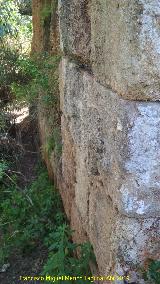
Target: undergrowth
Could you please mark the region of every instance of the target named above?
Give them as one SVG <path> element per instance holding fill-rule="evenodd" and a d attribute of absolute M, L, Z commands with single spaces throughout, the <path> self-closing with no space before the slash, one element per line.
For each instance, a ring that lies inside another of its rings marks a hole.
<path fill-rule="evenodd" d="M 68 224 L 64 213 L 61 199 L 59 193 L 49 180 L 47 172 L 42 166 L 38 171 L 37 178 L 30 186 L 25 186 L 22 190 L 19 186 L 17 175 L 13 174 L 15 156 L 13 154 L 15 150 L 5 146 L 15 139 L 9 140 L 9 136 L 10 122 L 8 126 L 8 113 L 6 110 L 7 104 L 11 102 L 17 106 L 25 104 L 30 107 L 30 116 L 32 115 L 31 108 L 36 112 L 35 116 L 43 111 L 48 122 L 51 130 L 45 147 L 49 155 L 53 150 L 60 158 L 61 150 L 60 119 L 58 81 L 58 67 L 61 56 L 51 56 L 46 53 L 35 56 L 29 57 L 30 49 L 30 43 L 26 44 L 26 40 L 30 42 L 32 32 L 31 23 L 31 18 L 27 16 L 22 17 L 16 1 L 8 0 L 3 2 L 0 24 L 0 60 L 1 64 L 0 73 L 0 85 L 1 97 L 0 101 L 2 110 L 0 117 L 0 141 L 2 145 L 0 165 L 0 268 L 13 253 L 27 254 L 31 252 L 41 244 L 43 244 L 47 247 L 49 252 L 48 259 L 44 265 L 42 275 L 72 275 L 76 276 L 90 274 L 89 266 L 89 262 L 93 257 L 92 246 L 88 243 L 77 245 L 72 243 L 72 232 Z M 46 5 L 41 15 L 41 23 L 45 26 L 47 19 L 50 19 L 51 10 L 55 12 L 58 1 L 54 0 L 51 6 Z M 79 252 L 79 258 L 76 257 L 77 248 Z"/>
<path fill-rule="evenodd" d="M 0 231 L 1 235 L 0 244 L 0 262 L 1 266 L 5 262 L 12 252 L 16 250 L 22 253 L 28 253 L 38 246 L 39 242 L 42 242 L 48 248 L 49 252 L 48 259 L 43 268 L 42 275 L 72 275 L 76 276 L 81 275 L 90 275 L 89 263 L 93 256 L 92 247 L 88 242 L 81 245 L 73 244 L 71 240 L 72 232 L 68 224 L 64 213 L 61 199 L 58 192 L 48 179 L 48 175 L 46 169 L 43 168 L 39 169 L 37 179 L 28 187 L 22 190 L 17 186 L 16 176 L 9 176 L 7 173 L 7 164 L 3 161 L 0 162 L 0 181 L 1 185 L 0 196 L 1 203 L 0 206 Z M 78 246 L 81 252 L 80 258 L 75 257 Z M 57 283 L 61 283 L 60 279 Z"/>
<path fill-rule="evenodd" d="M 40 16 L 41 20 L 41 24 L 44 25 L 45 20 L 50 17 L 51 17 L 51 14 L 56 11 L 58 4 L 58 0 L 53 0 L 49 3 L 45 3 L 45 4 L 42 10 L 41 11 Z"/>
<path fill-rule="evenodd" d="M 49 158 L 54 150 L 54 154 L 59 158 L 61 157 L 62 152 L 61 135 L 60 129 L 61 128 L 57 127 L 53 129 L 52 128 L 52 133 L 48 136 L 47 141 L 42 147 L 42 151 L 45 151 L 47 154 Z"/>
<path fill-rule="evenodd" d="M 61 152 L 62 145 L 61 141 L 60 120 L 61 115 L 60 114 L 59 97 L 58 74 L 58 67 L 61 57 L 60 55 L 56 55 L 52 56 L 45 53 L 32 58 L 24 57 L 19 60 L 19 65 L 22 73 L 25 78 L 28 78 L 28 81 L 24 84 L 16 82 L 12 84 L 12 91 L 15 95 L 18 102 L 24 101 L 31 105 L 34 110 L 32 115 L 36 117 L 37 116 L 37 112 L 43 114 L 43 117 L 45 117 L 50 130 L 50 134 L 47 141 L 45 145 L 42 146 L 42 149 L 48 151 L 46 152 L 50 155 L 53 149 L 58 158 L 61 156 Z"/>
<path fill-rule="evenodd" d="M 24 77 L 29 79 L 26 84 L 20 83 L 12 83 L 12 91 L 16 97 L 18 101 L 24 100 L 29 103 L 37 105 L 38 102 L 44 106 L 48 111 L 56 105 L 58 99 L 57 95 L 58 87 L 58 74 L 57 70 L 61 57 L 58 55 L 51 56 L 46 53 L 31 58 L 23 56 L 24 57 L 20 58 L 18 64 Z"/>
<path fill-rule="evenodd" d="M 148 281 L 152 281 L 151 283 L 155 284 L 159 284 L 160 282 L 160 259 L 159 261 L 157 260 L 149 260 L 149 263 L 147 269 L 145 269 L 145 272 L 143 268 L 143 274 L 144 280 Z"/>

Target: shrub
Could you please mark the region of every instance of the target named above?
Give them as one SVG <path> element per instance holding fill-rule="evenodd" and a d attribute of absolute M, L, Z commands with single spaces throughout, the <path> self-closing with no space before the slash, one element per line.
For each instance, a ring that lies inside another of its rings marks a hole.
<path fill-rule="evenodd" d="M 151 283 L 155 284 L 159 284 L 160 282 L 160 261 L 156 260 L 150 260 L 149 263 L 148 267 L 144 273 L 143 276 L 144 274 L 144 278 L 147 282 L 147 280 L 151 281 Z"/>
<path fill-rule="evenodd" d="M 31 17 L 27 16 L 22 16 L 19 12 L 18 4 L 16 0 L 1 0 L 0 3 L 1 7 L 0 12 L 0 84 L 1 102 L 3 101 L 7 102 L 12 99 L 12 96 L 10 87 L 13 82 L 23 82 L 27 79 L 22 76 L 21 69 L 19 65 L 19 60 L 21 56 L 30 52 L 30 45 L 32 34 L 32 22 Z"/>
<path fill-rule="evenodd" d="M 0 225 L 1 234 L 2 234 L 0 249 L 0 263 L 3 264 L 4 262 L 15 249 L 24 253 L 30 251 L 38 245 L 40 241 L 48 247 L 49 251 L 48 259 L 43 269 L 42 274 L 71 275 L 86 275 L 90 273 L 89 264 L 90 260 L 93 259 L 93 254 L 91 245 L 87 243 L 80 245 L 73 244 L 71 240 L 72 231 L 70 229 L 63 211 L 62 201 L 58 192 L 49 181 L 46 169 L 40 168 L 37 179 L 29 187 L 22 191 L 16 184 L 16 177 L 11 177 L 7 186 L 1 182 L 2 187 L 1 186 L 0 197 L 2 201 L 0 205 L 0 212 L 1 216 Z M 7 167 L 5 163 L 0 163 L 0 173 L 1 181 L 2 182 Z M 79 246 L 81 253 L 80 258 L 75 257 L 76 250 Z"/>
<path fill-rule="evenodd" d="M 60 56 L 51 56 L 47 54 L 37 56 L 36 58 L 30 58 L 24 57 L 19 60 L 19 65 L 22 73 L 25 78 L 29 78 L 27 84 L 18 84 L 16 83 L 12 84 L 12 91 L 16 96 L 18 100 L 25 100 L 31 103 L 35 103 L 40 102 L 45 107 L 49 109 L 53 107 L 57 103 L 58 79 L 58 74 L 57 70 L 60 60 Z"/>

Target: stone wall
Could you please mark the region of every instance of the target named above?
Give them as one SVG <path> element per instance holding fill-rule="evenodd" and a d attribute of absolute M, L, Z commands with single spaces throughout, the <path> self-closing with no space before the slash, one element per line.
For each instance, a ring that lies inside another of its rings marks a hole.
<path fill-rule="evenodd" d="M 53 45 L 58 42 L 59 37 L 62 58 L 59 70 L 60 84 L 61 132 L 63 145 L 61 163 L 58 170 L 53 166 L 54 158 L 50 159 L 51 168 L 55 174 L 66 212 L 72 227 L 75 231 L 73 238 L 75 242 L 82 242 L 88 239 L 93 245 L 100 275 L 106 275 L 117 272 L 123 275 L 129 274 L 131 279 L 128 283 L 145 283 L 138 271 L 150 259 L 160 260 L 160 224 L 159 220 L 160 212 L 160 102 L 160 0 L 114 0 L 58 0 L 59 32 L 54 32 Z M 35 5 L 37 1 L 33 0 L 33 14 L 39 13 Z M 35 27 L 34 38 L 42 44 Z M 51 23 L 50 29 L 57 31 L 58 21 L 53 27 Z M 45 132 L 41 129 L 41 135 L 45 138 Z M 40 125 L 44 119 L 40 118 Z M 44 127 L 47 128 L 47 120 Z"/>
<path fill-rule="evenodd" d="M 58 21 L 57 0 L 32 0 L 32 8 L 33 28 L 32 49 L 32 53 L 37 53 L 48 52 L 52 54 L 55 54 L 59 52 L 59 34 Z"/>

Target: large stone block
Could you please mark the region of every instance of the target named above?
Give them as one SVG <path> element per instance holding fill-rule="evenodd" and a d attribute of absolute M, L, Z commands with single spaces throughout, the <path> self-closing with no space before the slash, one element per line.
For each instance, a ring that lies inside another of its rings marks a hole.
<path fill-rule="evenodd" d="M 135 273 L 135 267 L 144 263 L 147 258 L 155 259 L 159 259 L 159 243 L 158 234 L 160 233 L 159 222 L 160 208 L 159 204 L 160 184 L 160 113 L 159 109 L 160 105 L 158 102 L 131 102 L 120 98 L 117 94 L 97 83 L 94 77 L 65 58 L 61 61 L 60 76 L 61 104 L 61 109 L 63 113 L 63 124 L 67 124 L 66 130 L 71 137 L 70 140 L 74 146 L 75 172 L 75 198 L 72 203 L 78 212 L 80 223 L 87 234 L 94 248 L 99 270 L 101 275 L 113 274 L 116 272 L 122 275 L 130 275 L 130 282 L 144 283 L 139 274 Z M 70 146 L 64 137 L 63 142 L 63 148 L 65 153 Z M 62 169 L 66 162 L 62 157 Z"/>
<path fill-rule="evenodd" d="M 105 86 L 110 85 L 114 91 L 126 98 L 134 100 L 160 100 L 160 17 L 160 4 L 159 0 L 120 0 L 113 1 L 111 0 L 92 0 L 91 11 L 91 48 L 92 54 L 93 72 L 99 82 Z"/>
<path fill-rule="evenodd" d="M 90 25 L 89 8 L 89 0 L 59 0 L 59 9 L 60 31 L 60 40 L 61 48 L 64 53 L 69 55 L 73 57 L 79 58 L 79 60 L 85 63 L 88 63 L 90 59 L 90 29 L 91 29 Z"/>
<path fill-rule="evenodd" d="M 64 52 L 73 58 L 77 58 L 82 62 L 91 62 L 93 73 L 97 81 L 106 86 L 110 86 L 112 89 L 125 98 L 133 100 L 160 100 L 160 18 L 160 5 L 159 0 L 120 0 L 113 1 L 111 0 L 94 0 L 90 1 L 82 0 L 59 0 L 60 33 L 61 37 L 61 47 Z"/>
<path fill-rule="evenodd" d="M 83 243 L 88 241 L 88 238 L 86 232 L 85 232 L 83 227 L 82 224 L 83 224 L 81 218 L 80 214 L 75 203 L 75 202 L 72 203 L 71 214 L 71 222 L 70 224 L 73 231 L 72 238 L 74 242 L 79 243 Z"/>
<path fill-rule="evenodd" d="M 125 216 L 118 216 L 112 228 L 111 241 L 111 249 L 114 260 L 114 271 L 121 275 L 129 275 L 130 279 L 129 283 L 133 283 L 144 284 L 144 283 L 151 284 L 153 283 L 153 279 L 145 282 L 141 273 L 141 269 L 143 270 L 145 266 L 149 260 L 160 260 L 160 222 L 159 218 L 140 219 L 124 217 Z M 121 281 L 117 281 L 116 284 L 121 284 Z"/>
<path fill-rule="evenodd" d="M 129 283 L 135 282 L 136 283 L 140 283 L 140 275 L 132 273 L 135 269 L 137 264 L 140 268 L 140 263 L 144 263 L 148 259 L 159 259 L 160 255 L 160 239 L 159 235 L 160 231 L 160 223 L 159 218 L 140 219 L 127 217 L 120 214 L 114 207 L 111 198 L 105 195 L 104 189 L 99 176 L 99 181 L 93 183 L 92 187 L 90 188 L 89 205 L 89 235 L 91 242 L 93 245 L 101 275 L 108 275 L 110 274 L 115 275 L 116 272 L 122 275 L 129 275 L 131 279 Z M 123 283 L 121 280 L 114 283 Z"/>
<path fill-rule="evenodd" d="M 101 275 L 109 275 L 111 271 L 114 266 L 114 254 L 111 249 L 112 241 L 111 237 L 113 233 L 113 226 L 116 221 L 117 213 L 113 206 L 112 201 L 109 196 L 106 196 L 104 189 L 102 184 L 97 179 L 97 183 L 94 179 L 94 181 L 90 187 L 90 191 L 88 203 L 89 219 L 89 223 L 88 225 L 89 229 L 88 233 L 92 244 L 94 248 L 95 255 L 98 262 L 98 267 Z"/>
<path fill-rule="evenodd" d="M 66 213 L 68 218 L 71 219 L 71 211 L 72 205 L 75 195 L 76 172 L 75 148 L 70 132 L 68 128 L 67 121 L 63 116 L 61 121 L 62 127 L 61 126 L 62 138 L 63 147 L 62 160 L 62 172 L 59 180 L 63 180 L 63 185 L 59 187 L 60 191 L 62 197 L 65 210 Z"/>
<path fill-rule="evenodd" d="M 110 197 L 113 201 L 114 207 L 122 214 L 132 217 L 144 218 L 158 216 L 160 215 L 159 195 L 160 191 L 160 104 L 155 102 L 130 102 L 119 98 L 118 95 L 98 84 L 92 76 L 81 70 L 74 63 L 68 63 L 67 58 L 62 61 L 61 73 L 62 71 L 61 80 L 63 87 L 61 90 L 61 104 L 62 110 L 68 122 L 68 126 L 76 148 L 76 179 L 75 194 L 76 202 L 83 219 L 87 227 L 88 221 L 88 198 L 90 183 L 95 176 L 101 175 L 106 195 Z"/>

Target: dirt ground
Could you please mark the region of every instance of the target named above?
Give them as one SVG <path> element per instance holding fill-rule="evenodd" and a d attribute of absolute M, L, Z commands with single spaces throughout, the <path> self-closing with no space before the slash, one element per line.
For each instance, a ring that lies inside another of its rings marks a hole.
<path fill-rule="evenodd" d="M 41 245 L 39 245 L 32 251 L 23 255 L 20 254 L 15 252 L 10 258 L 8 262 L 10 266 L 5 273 L 0 273 L 0 284 L 20 284 L 24 283 L 29 284 L 34 284 L 39 282 L 33 281 L 29 281 L 31 282 L 26 281 L 22 281 L 20 280 L 20 276 L 39 276 L 42 269 L 44 263 L 47 258 L 47 250 Z"/>

